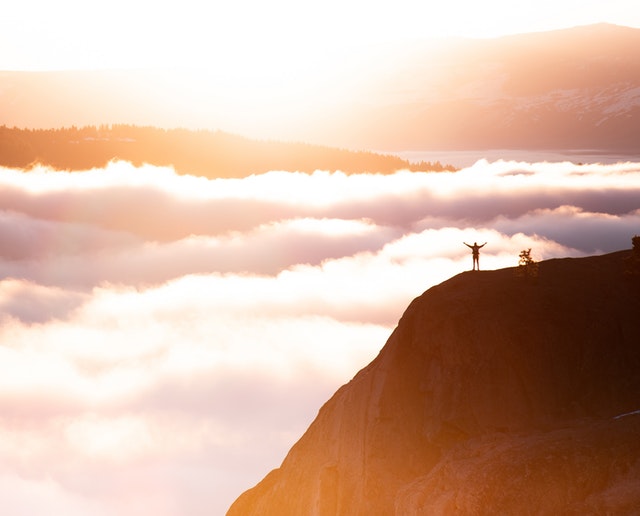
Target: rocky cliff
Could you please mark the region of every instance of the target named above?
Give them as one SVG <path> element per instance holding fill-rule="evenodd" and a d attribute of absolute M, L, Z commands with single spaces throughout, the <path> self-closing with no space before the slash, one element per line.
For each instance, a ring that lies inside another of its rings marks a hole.
<path fill-rule="evenodd" d="M 640 409 L 640 283 L 624 274 L 626 251 L 596 257 L 551 260 L 540 263 L 538 281 L 532 284 L 514 274 L 514 269 L 463 273 L 429 290 L 410 304 L 380 354 L 327 402 L 302 438 L 294 445 L 280 467 L 267 475 L 258 485 L 241 495 L 227 515 L 350 515 L 627 513 L 640 506 L 640 415 L 633 413 Z"/>

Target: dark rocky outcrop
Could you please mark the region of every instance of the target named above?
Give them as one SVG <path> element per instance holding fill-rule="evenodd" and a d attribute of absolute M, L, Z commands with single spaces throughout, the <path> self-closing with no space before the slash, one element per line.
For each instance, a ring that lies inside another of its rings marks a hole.
<path fill-rule="evenodd" d="M 511 269 L 463 273 L 429 290 L 412 302 L 379 355 L 326 403 L 303 437 L 293 446 L 281 466 L 234 502 L 227 515 L 348 515 L 629 513 L 640 505 L 640 415 L 632 413 L 640 408 L 640 289 L 624 272 L 627 251 L 595 257 L 541 261 L 537 283 L 526 282 Z"/>

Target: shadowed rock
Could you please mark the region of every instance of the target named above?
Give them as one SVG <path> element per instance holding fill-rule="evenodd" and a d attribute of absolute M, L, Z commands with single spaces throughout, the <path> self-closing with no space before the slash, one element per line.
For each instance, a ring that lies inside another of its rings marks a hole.
<path fill-rule="evenodd" d="M 429 290 L 412 302 L 377 358 L 344 386 L 322 407 L 317 417 L 279 467 L 235 502 L 227 515 L 346 515 L 491 514 L 626 513 L 640 504 L 640 414 L 614 418 L 640 409 L 640 292 L 624 273 L 626 251 L 596 257 L 541 261 L 536 285 L 518 279 L 513 269 L 463 273 Z"/>

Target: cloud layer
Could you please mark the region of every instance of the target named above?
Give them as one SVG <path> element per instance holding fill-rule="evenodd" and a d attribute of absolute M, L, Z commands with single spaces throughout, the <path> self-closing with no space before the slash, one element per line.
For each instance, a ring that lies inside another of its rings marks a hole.
<path fill-rule="evenodd" d="M 531 247 L 534 259 L 602 253 L 630 247 L 630 238 L 640 231 L 640 164 L 590 165 L 482 161 L 457 173 L 408 173 L 348 176 L 339 172 L 275 172 L 236 180 L 213 180 L 177 175 L 168 169 L 113 163 L 105 169 L 78 173 L 0 169 L 0 307 L 0 511 L 9 514 L 55 513 L 64 514 L 222 514 L 237 495 L 277 466 L 329 396 L 378 353 L 410 300 L 431 286 L 471 267 L 471 257 L 462 242 L 488 241 L 480 260 L 484 269 L 516 266 L 519 250 Z"/>

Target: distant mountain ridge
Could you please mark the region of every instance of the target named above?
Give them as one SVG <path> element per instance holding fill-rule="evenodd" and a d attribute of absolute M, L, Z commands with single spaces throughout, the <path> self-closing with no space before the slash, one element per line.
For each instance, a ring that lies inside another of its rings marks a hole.
<path fill-rule="evenodd" d="M 386 77 L 380 95 L 389 99 L 384 111 L 372 109 L 370 118 L 364 112 L 354 119 L 364 120 L 361 131 L 369 131 L 364 138 L 379 147 L 386 141 L 390 148 L 479 149 L 588 149 L 635 152 L 640 148 L 640 59 L 640 30 L 604 24 L 550 32 L 519 35 L 487 40 L 460 40 L 436 53 L 418 49 L 406 51 L 413 54 Z M 392 126 L 398 129 L 394 134 L 387 134 L 379 128 Z M 370 122 L 373 117 L 379 122 L 375 125 Z"/>
<path fill-rule="evenodd" d="M 0 124 L 28 128 L 44 128 L 124 123 L 144 126 L 212 128 L 263 140 L 301 141 L 341 148 L 380 150 L 391 152 L 410 150 L 547 149 L 595 150 L 609 152 L 637 153 L 640 146 L 640 34 L 640 29 L 603 24 L 549 32 L 517 35 L 485 40 L 453 40 L 439 46 L 428 41 L 402 45 L 378 45 L 365 55 L 345 55 L 345 64 L 336 79 L 313 78 L 323 89 L 312 88 L 306 97 L 303 89 L 295 100 L 260 103 L 244 97 L 242 91 L 216 90 L 217 81 L 206 74 L 191 76 L 179 71 L 0 72 Z"/>
<path fill-rule="evenodd" d="M 363 515 L 616 514 L 631 514 L 640 504 L 640 340 L 640 281 L 625 274 L 629 250 L 606 255 L 575 259 L 555 259 L 539 263 L 539 279 L 535 285 L 514 274 L 514 269 L 463 273 L 428 290 L 410 304 L 380 354 L 327 402 L 302 438 L 293 446 L 280 467 L 238 498 L 228 512 L 228 516 Z"/>

